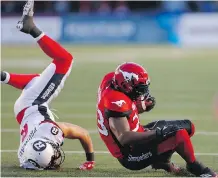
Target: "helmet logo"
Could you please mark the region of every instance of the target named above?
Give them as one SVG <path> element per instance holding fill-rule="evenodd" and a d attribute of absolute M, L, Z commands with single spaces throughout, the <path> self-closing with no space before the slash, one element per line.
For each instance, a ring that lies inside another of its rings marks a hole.
<path fill-rule="evenodd" d="M 121 72 L 125 80 L 129 82 L 130 81 L 134 78 L 135 79 L 138 81 L 139 80 L 139 76 L 136 74 L 131 72 L 131 73 L 123 71 L 120 69 L 119 68 L 119 72 Z"/>
<path fill-rule="evenodd" d="M 45 142 L 41 140 L 38 140 L 33 143 L 33 148 L 35 151 L 39 151 L 40 152 L 46 149 L 47 146 Z"/>
<path fill-rule="evenodd" d="M 118 100 L 120 101 L 110 102 L 114 104 L 115 104 L 120 107 L 122 107 L 122 105 L 126 103 L 124 100 Z"/>

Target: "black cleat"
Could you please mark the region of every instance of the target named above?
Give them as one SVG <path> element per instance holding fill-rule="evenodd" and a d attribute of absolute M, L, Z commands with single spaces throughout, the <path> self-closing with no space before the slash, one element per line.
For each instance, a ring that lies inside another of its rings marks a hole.
<path fill-rule="evenodd" d="M 186 167 L 189 172 L 193 174 L 197 177 L 217 177 L 216 173 L 212 171 L 212 170 L 207 167 L 206 167 L 201 163 L 197 161 L 194 162 L 190 164 L 186 164 L 188 165 Z"/>
<path fill-rule="evenodd" d="M 34 5 L 34 1 L 32 0 L 28 0 L 24 6 L 23 11 L 23 13 L 20 21 L 18 21 L 17 26 L 16 26 L 18 30 L 27 34 L 30 34 L 31 30 L 35 27 L 35 25 L 33 21 L 33 16 L 34 12 L 33 11 Z"/>

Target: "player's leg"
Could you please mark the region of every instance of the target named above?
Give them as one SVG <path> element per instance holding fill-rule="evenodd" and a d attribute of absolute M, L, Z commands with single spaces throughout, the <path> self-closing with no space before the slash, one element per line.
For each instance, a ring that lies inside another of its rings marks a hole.
<path fill-rule="evenodd" d="M 175 151 L 186 161 L 187 165 L 187 169 L 192 173 L 197 176 L 199 176 L 203 174 L 209 174 L 212 176 L 216 176 L 216 175 L 213 171 L 206 167 L 202 164 L 197 161 L 195 156 L 193 146 L 188 133 L 185 129 L 180 129 L 182 130 L 177 131 L 176 135 L 171 137 L 166 140 L 161 142 L 157 147 L 157 155 L 162 156 L 160 155 L 164 154 L 169 151 Z M 156 160 L 158 160 L 159 157 L 157 156 Z"/>
<path fill-rule="evenodd" d="M 5 71 L 1 71 L 1 82 L 7 84 L 8 84 L 18 89 L 22 89 L 21 90 L 25 88 L 28 83 L 34 78 L 40 75 L 38 74 L 19 74 L 9 73 Z"/>
<path fill-rule="evenodd" d="M 148 124 L 143 127 L 146 129 L 148 129 L 147 128 L 152 130 L 157 128 L 158 127 L 163 128 L 164 126 L 171 125 L 175 125 L 181 128 L 186 129 L 186 130 L 189 134 L 190 138 L 193 134 L 194 136 L 195 128 L 195 127 L 193 123 L 189 120 L 172 120 L 174 121 L 158 120 L 160 121 L 155 121 Z M 179 172 L 180 170 L 180 168 L 171 162 L 171 158 L 175 150 L 174 150 L 161 154 L 155 162 L 153 162 L 151 166 L 155 169 L 163 169 L 169 172 Z"/>
<path fill-rule="evenodd" d="M 32 90 L 34 90 L 32 93 L 34 92 L 35 99 L 33 103 L 34 104 L 41 104 L 45 102 L 49 103 L 51 100 L 57 96 L 63 87 L 65 81 L 69 74 L 71 70 L 72 64 L 72 57 L 70 53 L 69 53 L 56 42 L 47 36 L 48 35 L 41 34 L 38 38 L 38 43 L 40 47 L 44 52 L 46 54 L 50 57 L 53 58 L 53 62 L 42 72 L 40 77 L 34 84 L 34 86 L 32 86 Z"/>
<path fill-rule="evenodd" d="M 179 128 L 186 129 L 186 130 L 188 133 L 190 137 L 194 135 L 195 131 L 195 127 L 193 123 L 189 120 L 185 119 L 187 120 L 171 120 L 173 121 L 160 120 L 152 122 L 142 127 L 147 128 L 151 130 L 156 129 L 158 127 L 163 128 L 164 126 L 171 125 L 175 125 L 179 127 Z"/>
<path fill-rule="evenodd" d="M 63 87 L 65 81 L 70 72 L 72 64 L 72 55 L 56 42 L 43 33 L 43 32 L 36 27 L 33 21 L 33 9 L 34 1 L 28 1 L 24 7 L 23 15 L 21 21 L 19 21 L 17 26 L 19 30 L 25 33 L 29 34 L 34 38 L 35 38 L 40 47 L 44 52 L 44 53 L 54 60 L 41 74 L 38 80 L 33 84 L 29 90 L 25 91 L 24 98 L 28 98 L 29 103 L 31 99 L 33 105 L 38 105 L 46 102 L 50 102 L 55 96 L 57 96 L 60 91 Z"/>

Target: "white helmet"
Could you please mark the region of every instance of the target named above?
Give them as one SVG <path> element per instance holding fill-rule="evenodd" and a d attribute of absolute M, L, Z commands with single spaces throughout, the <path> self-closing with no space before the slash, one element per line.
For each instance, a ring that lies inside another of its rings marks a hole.
<path fill-rule="evenodd" d="M 53 142 L 52 141 L 45 138 L 32 138 L 26 146 L 24 152 L 24 163 L 22 167 L 28 169 L 35 169 L 39 170 L 48 169 L 53 169 L 59 167 L 62 162 L 63 164 L 64 159 L 63 152 L 59 145 L 57 145 Z"/>

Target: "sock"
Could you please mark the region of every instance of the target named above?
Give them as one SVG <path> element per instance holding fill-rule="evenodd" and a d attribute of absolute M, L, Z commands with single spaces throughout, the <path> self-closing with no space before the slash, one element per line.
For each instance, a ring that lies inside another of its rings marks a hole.
<path fill-rule="evenodd" d="M 12 86 L 18 89 L 22 89 L 35 77 L 40 75 L 38 74 L 7 74 L 9 75 L 9 79 L 7 83 Z"/>
<path fill-rule="evenodd" d="M 176 134 L 176 142 L 177 146 L 176 149 L 175 149 L 178 154 L 188 163 L 193 163 L 196 159 L 194 153 L 194 151 L 193 146 L 191 142 L 190 137 L 185 129 L 181 130 L 179 130 Z"/>
<path fill-rule="evenodd" d="M 65 60 L 67 59 L 72 60 L 72 55 L 69 53 L 61 46 L 55 41 L 53 40 L 49 37 L 43 33 L 41 35 L 36 38 L 36 41 L 37 39 L 39 45 L 44 52 L 46 54 L 51 58 L 58 60 Z"/>
<path fill-rule="evenodd" d="M 34 38 L 35 38 L 39 37 L 42 33 L 42 31 L 40 31 L 35 25 L 30 31 L 30 35 Z"/>

